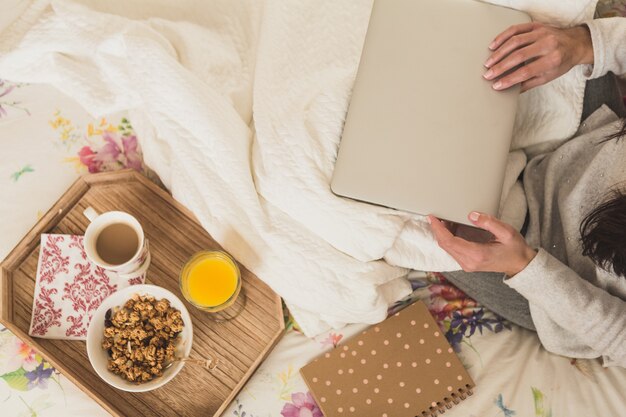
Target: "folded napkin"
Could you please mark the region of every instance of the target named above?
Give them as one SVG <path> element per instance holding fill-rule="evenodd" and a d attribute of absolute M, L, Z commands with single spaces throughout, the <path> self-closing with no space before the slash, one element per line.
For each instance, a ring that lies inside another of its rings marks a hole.
<path fill-rule="evenodd" d="M 36 280 L 33 310 L 29 334 L 35 337 L 58 339 L 85 340 L 92 315 L 104 299 L 116 291 L 131 285 L 144 283 L 145 275 L 128 279 L 119 278 L 116 273 L 106 270 L 91 263 L 87 258 L 83 245 L 83 236 L 42 234 Z"/>

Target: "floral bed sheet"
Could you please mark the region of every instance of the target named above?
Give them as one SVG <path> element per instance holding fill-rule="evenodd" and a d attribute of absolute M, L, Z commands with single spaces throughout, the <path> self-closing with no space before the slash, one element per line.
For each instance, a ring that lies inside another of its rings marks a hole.
<path fill-rule="evenodd" d="M 625 416 L 626 403 L 626 369 L 602 368 L 598 361 L 567 358 L 545 352 L 535 334 L 510 324 L 489 312 L 436 274 L 416 274 L 410 279 L 414 289 L 413 295 L 393 306 L 390 313 L 417 299 L 425 301 L 477 384 L 474 395 L 446 414 L 455 417 L 505 417 L 520 416 L 553 417 Z M 53 88 L 39 85 L 22 85 L 0 80 L 0 259 L 4 258 L 12 248 L 78 176 L 88 173 L 130 168 L 150 175 L 142 160 L 139 142 L 133 131 L 132 121 L 122 114 L 99 119 L 92 118 L 76 103 Z M 298 372 L 299 368 L 317 356 L 340 345 L 365 327 L 354 325 L 310 339 L 300 333 L 296 324 L 286 311 L 287 332 L 223 416 L 232 417 L 323 417 Z M 0 325 L 0 408 L 3 416 L 108 416 L 100 406 L 55 369 L 33 349 Z"/>

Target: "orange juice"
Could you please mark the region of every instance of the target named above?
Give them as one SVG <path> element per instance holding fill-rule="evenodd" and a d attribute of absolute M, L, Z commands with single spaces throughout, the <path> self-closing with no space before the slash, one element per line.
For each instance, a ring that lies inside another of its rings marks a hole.
<path fill-rule="evenodd" d="M 239 269 L 231 257 L 222 252 L 200 252 L 192 257 L 182 270 L 180 279 L 181 289 L 186 299 L 197 307 L 209 311 L 219 311 L 227 307 L 234 302 L 241 286 Z"/>

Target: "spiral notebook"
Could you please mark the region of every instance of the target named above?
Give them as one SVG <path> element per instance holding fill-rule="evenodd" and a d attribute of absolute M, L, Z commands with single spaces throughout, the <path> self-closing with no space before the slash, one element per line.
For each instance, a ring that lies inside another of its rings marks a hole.
<path fill-rule="evenodd" d="M 472 391 L 475 385 L 437 325 L 424 303 L 420 301 L 409 306 L 381 323 L 366 330 L 302 368 L 300 372 L 325 417 L 394 417 L 435 416 L 465 399 Z"/>

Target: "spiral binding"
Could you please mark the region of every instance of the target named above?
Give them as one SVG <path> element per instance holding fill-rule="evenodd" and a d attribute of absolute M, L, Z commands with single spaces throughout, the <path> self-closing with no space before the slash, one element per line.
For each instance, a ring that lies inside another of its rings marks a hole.
<path fill-rule="evenodd" d="M 466 384 L 464 388 L 458 389 L 456 393 L 451 393 L 449 397 L 445 397 L 442 402 L 437 402 L 437 407 L 431 407 L 427 410 L 422 412 L 421 415 L 414 417 L 435 417 L 439 415 L 444 414 L 446 410 L 451 408 L 455 405 L 460 403 L 460 401 L 465 400 L 469 396 L 473 395 L 472 386 Z"/>

